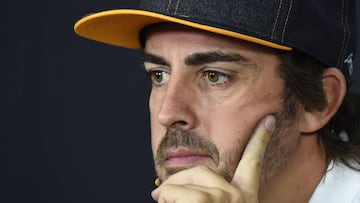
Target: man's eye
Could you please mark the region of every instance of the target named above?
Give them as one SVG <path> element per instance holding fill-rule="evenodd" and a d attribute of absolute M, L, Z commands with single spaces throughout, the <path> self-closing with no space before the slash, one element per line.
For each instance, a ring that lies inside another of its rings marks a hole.
<path fill-rule="evenodd" d="M 161 70 L 153 70 L 155 71 L 150 71 L 149 74 L 150 78 L 152 81 L 154 85 L 162 85 L 166 82 L 168 81 L 169 77 L 169 73 L 166 72 Z"/>
<path fill-rule="evenodd" d="M 230 79 L 228 74 L 227 76 L 227 74 L 216 71 L 205 71 L 204 73 L 204 77 L 207 79 L 210 84 L 216 86 L 220 85 L 224 85 Z"/>

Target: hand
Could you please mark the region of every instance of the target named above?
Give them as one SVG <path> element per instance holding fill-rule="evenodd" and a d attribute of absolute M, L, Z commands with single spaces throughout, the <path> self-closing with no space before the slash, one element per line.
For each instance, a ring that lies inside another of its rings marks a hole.
<path fill-rule="evenodd" d="M 152 192 L 152 198 L 160 203 L 213 203 L 217 202 L 222 203 L 258 203 L 258 194 L 262 162 L 265 151 L 275 126 L 275 120 L 274 116 L 270 115 L 264 118 L 258 125 L 244 151 L 242 158 L 237 167 L 232 182 L 228 182 L 221 176 L 205 166 L 200 165 L 192 168 L 181 171 L 171 176 L 159 187 Z"/>

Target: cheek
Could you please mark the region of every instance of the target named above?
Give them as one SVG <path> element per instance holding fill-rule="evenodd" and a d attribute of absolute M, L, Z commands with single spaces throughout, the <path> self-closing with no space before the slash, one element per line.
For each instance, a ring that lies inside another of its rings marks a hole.
<path fill-rule="evenodd" d="M 151 129 L 151 142 L 153 154 L 156 155 L 156 152 L 159 144 L 161 140 L 164 136 L 166 131 L 166 129 L 160 125 L 157 121 L 157 112 L 159 112 L 160 105 L 159 107 L 158 103 L 159 104 L 154 97 L 153 94 L 151 94 L 149 100 L 150 119 Z"/>
<path fill-rule="evenodd" d="M 221 157 L 225 160 L 229 158 L 239 160 L 245 146 L 252 133 L 253 129 L 255 128 L 256 124 L 260 118 L 260 116 L 240 116 L 246 111 L 242 111 L 242 113 L 236 114 L 234 112 L 230 112 L 224 113 L 224 119 L 218 120 L 218 122 L 210 121 L 208 122 L 211 123 L 211 127 L 208 127 L 209 134 L 214 143 L 216 144 L 219 149 Z"/>
<path fill-rule="evenodd" d="M 250 99 L 246 101 L 238 99 L 234 99 L 234 102 L 230 102 L 224 103 L 220 105 L 203 105 L 201 113 L 202 122 L 203 128 L 206 132 L 214 141 L 217 140 L 221 142 L 233 142 L 246 141 L 251 134 L 253 130 L 256 126 L 266 115 L 271 114 L 277 113 L 281 108 L 281 101 L 279 96 L 271 98 L 258 98 Z"/>
<path fill-rule="evenodd" d="M 264 95 L 259 93 L 257 97 L 254 91 L 253 94 L 241 95 L 241 97 L 228 98 L 225 102 L 215 105 L 203 105 L 201 114 L 203 129 L 210 138 L 216 144 L 219 149 L 221 157 L 231 162 L 235 160 L 238 161 L 254 129 L 257 125 L 266 115 L 278 112 L 281 108 L 281 97 L 279 92 L 277 95 L 270 93 Z"/>
<path fill-rule="evenodd" d="M 154 122 L 151 122 L 151 142 L 153 154 L 155 156 L 160 142 L 161 140 L 164 136 L 166 132 L 164 128 L 162 128 Z"/>

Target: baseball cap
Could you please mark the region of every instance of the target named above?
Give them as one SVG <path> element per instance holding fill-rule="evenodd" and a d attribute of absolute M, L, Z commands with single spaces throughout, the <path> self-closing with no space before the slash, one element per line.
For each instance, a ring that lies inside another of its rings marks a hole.
<path fill-rule="evenodd" d="M 298 50 L 312 56 L 329 67 L 339 67 L 349 82 L 354 68 L 354 60 L 356 52 L 356 33 L 355 0 L 268 0 L 264 1 L 258 0 L 142 0 L 138 9 L 114 9 L 91 14 L 84 17 L 77 22 L 74 27 L 76 34 L 89 39 L 112 45 L 135 49 L 141 48 L 140 33 L 146 27 L 157 23 L 168 22 L 176 23 L 251 42 L 276 49 L 288 51 L 294 49 Z"/>

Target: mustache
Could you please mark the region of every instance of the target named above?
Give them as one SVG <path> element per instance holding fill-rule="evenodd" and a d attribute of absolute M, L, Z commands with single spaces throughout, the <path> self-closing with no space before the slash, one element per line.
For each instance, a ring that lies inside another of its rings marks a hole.
<path fill-rule="evenodd" d="M 176 149 L 180 147 L 199 152 L 203 153 L 211 157 L 216 165 L 218 165 L 220 160 L 219 159 L 219 152 L 215 144 L 211 141 L 191 131 L 186 131 L 179 129 L 168 128 L 164 137 L 161 141 L 158 147 L 156 160 L 157 164 L 162 165 L 164 164 L 167 158 L 167 151 L 171 149 Z"/>

